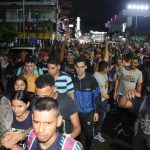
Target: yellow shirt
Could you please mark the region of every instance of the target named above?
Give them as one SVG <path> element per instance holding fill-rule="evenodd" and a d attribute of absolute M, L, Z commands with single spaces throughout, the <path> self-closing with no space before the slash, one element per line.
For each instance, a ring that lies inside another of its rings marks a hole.
<path fill-rule="evenodd" d="M 32 92 L 36 93 L 35 92 L 35 81 L 39 75 L 38 74 L 34 74 L 31 76 L 29 76 L 25 74 L 22 75 L 26 78 L 28 86 L 27 84 L 27 91 Z"/>

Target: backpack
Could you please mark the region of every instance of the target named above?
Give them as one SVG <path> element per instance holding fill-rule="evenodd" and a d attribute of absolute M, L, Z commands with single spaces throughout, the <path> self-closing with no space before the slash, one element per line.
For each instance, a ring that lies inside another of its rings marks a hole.
<path fill-rule="evenodd" d="M 147 100 L 147 96 L 145 96 L 143 101 L 140 107 L 138 114 L 138 116 L 135 122 L 134 127 L 134 135 L 136 136 L 138 132 L 138 129 L 140 121 L 141 113 L 145 105 Z"/>
<path fill-rule="evenodd" d="M 61 145 L 61 150 L 74 150 L 74 148 L 76 144 L 80 145 L 80 147 L 82 147 L 80 143 L 81 142 L 76 141 L 73 139 L 69 137 L 65 137 L 64 135 L 64 139 L 65 138 L 62 147 Z M 27 150 L 31 150 L 31 149 L 36 137 L 36 135 L 34 131 L 35 130 L 31 130 L 28 137 L 27 142 Z"/>
<path fill-rule="evenodd" d="M 4 96 L 1 94 L 0 95 L 0 140 L 2 139 L 4 134 L 9 131 L 11 130 L 12 126 L 13 118 L 13 114 L 11 104 L 8 98 Z"/>
<path fill-rule="evenodd" d="M 33 144 L 36 137 L 34 130 L 31 130 L 28 136 L 27 143 L 27 150 L 31 150 L 31 148 Z"/>
<path fill-rule="evenodd" d="M 40 68 L 38 67 L 36 67 L 36 69 L 39 75 L 40 75 Z M 21 69 L 21 75 L 23 70 L 24 70 L 24 66 L 22 66 Z"/>

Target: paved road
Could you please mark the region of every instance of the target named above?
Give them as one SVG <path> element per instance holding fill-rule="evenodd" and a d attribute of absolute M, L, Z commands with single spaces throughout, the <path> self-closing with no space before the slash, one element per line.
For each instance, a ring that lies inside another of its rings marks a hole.
<path fill-rule="evenodd" d="M 118 135 L 120 136 L 116 137 L 116 132 L 114 132 L 112 128 L 115 126 L 115 122 L 113 118 L 114 114 L 108 114 L 106 118 L 103 126 L 102 133 L 106 141 L 103 143 L 102 143 L 97 140 L 93 140 L 92 146 L 91 150 L 131 150 L 132 137 L 132 133 L 129 137 L 125 137 L 122 135 Z"/>

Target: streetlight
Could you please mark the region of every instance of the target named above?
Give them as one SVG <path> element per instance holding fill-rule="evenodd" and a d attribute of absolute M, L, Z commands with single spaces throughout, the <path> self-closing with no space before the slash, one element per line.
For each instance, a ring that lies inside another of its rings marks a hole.
<path fill-rule="evenodd" d="M 20 32 L 20 15 L 19 14 L 21 13 L 18 13 L 22 11 L 22 9 L 17 9 L 17 31 Z"/>
<path fill-rule="evenodd" d="M 141 11 L 141 12 L 146 11 L 150 10 L 149 9 L 149 5 L 147 4 L 138 4 L 130 3 L 132 4 L 128 4 L 127 7 L 128 10 L 132 10 L 136 12 L 134 13 Z M 138 16 L 136 13 L 135 18 L 135 38 L 137 34 L 137 32 L 138 20 Z"/>
<path fill-rule="evenodd" d="M 127 7 L 127 9 L 134 10 L 140 10 L 145 11 L 149 9 L 149 5 L 145 4 L 128 4 Z"/>

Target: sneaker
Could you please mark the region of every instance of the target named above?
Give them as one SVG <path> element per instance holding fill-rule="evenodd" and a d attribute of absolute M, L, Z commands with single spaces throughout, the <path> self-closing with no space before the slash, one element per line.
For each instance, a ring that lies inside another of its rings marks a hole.
<path fill-rule="evenodd" d="M 95 138 L 93 139 L 96 139 L 101 142 L 105 142 L 105 140 L 102 136 L 101 133 L 99 133 L 93 137 Z"/>

